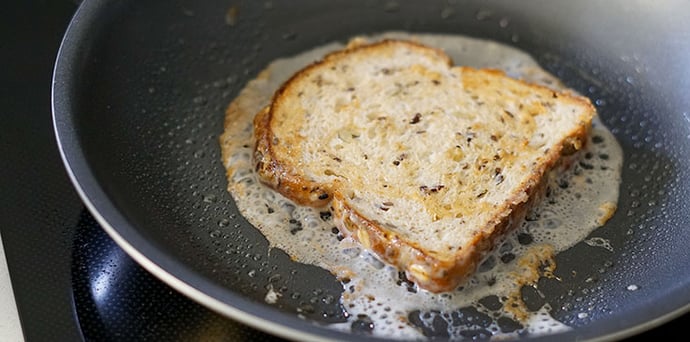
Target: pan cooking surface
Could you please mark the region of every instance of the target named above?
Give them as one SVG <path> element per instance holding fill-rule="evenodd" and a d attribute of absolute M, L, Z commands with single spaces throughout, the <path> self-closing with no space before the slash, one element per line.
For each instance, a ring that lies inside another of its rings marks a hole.
<path fill-rule="evenodd" d="M 506 4 L 456 5 L 371 1 L 358 6 L 349 2 L 250 3 L 205 2 L 143 3 L 86 2 L 79 10 L 63 44 L 55 73 L 54 104 L 56 128 L 65 160 L 84 199 L 112 237 L 146 267 L 177 288 L 214 309 L 260 328 L 282 326 L 276 333 L 295 338 L 295 330 L 325 337 L 352 338 L 311 324 L 344 321 L 342 307 L 330 298 L 340 298 L 341 285 L 325 270 L 292 262 L 282 251 L 269 249 L 265 238 L 239 215 L 228 193 L 218 145 L 225 106 L 250 79 L 271 60 L 352 35 L 393 29 L 423 32 L 459 33 L 506 42 L 532 54 L 542 66 L 594 101 L 605 124 L 614 132 L 625 151 L 619 211 L 596 235 L 609 240 L 614 252 L 581 244 L 557 256 L 556 279 L 541 279 L 536 288 L 546 296 L 542 298 L 530 287 L 522 292 L 529 303 L 549 302 L 553 317 L 576 329 L 563 336 L 589 338 L 629 334 L 652 326 L 645 322 L 685 312 L 690 301 L 689 235 L 684 228 L 688 223 L 688 141 L 690 133 L 687 67 L 688 46 L 678 29 L 689 30 L 671 7 L 646 8 L 626 7 L 622 17 L 616 9 L 595 3 L 557 4 L 531 2 L 518 7 Z M 268 285 L 283 295 L 274 306 L 263 303 Z"/>
<path fill-rule="evenodd" d="M 286 251 L 293 260 L 323 267 L 343 279 L 344 294 L 338 299 L 351 315 L 350 320 L 365 319 L 373 334 L 398 339 L 419 336 L 419 325 L 430 326 L 432 322 L 438 322 L 435 333 L 452 336 L 484 335 L 505 338 L 519 334 L 547 334 L 568 328 L 550 318 L 545 302 L 535 303 L 528 310 L 522 303 L 520 289 L 524 284 L 530 284 L 557 266 L 551 260 L 551 255 L 566 249 L 581 240 L 600 224 L 603 203 L 615 206 L 618 196 L 622 153 L 613 136 L 596 120 L 592 134 L 593 138 L 581 164 L 550 187 L 550 195 L 530 218 L 529 227 L 510 235 L 480 267 L 478 272 L 461 289 L 438 296 L 420 290 L 401 273 L 361 250 L 353 240 L 343 238 L 328 210 L 298 207 L 274 195 L 273 190 L 261 185 L 254 174 L 251 160 L 251 120 L 287 76 L 338 46 L 328 45 L 296 56 L 277 60 L 261 72 L 264 77 L 249 84 L 228 108 L 226 119 L 234 120 L 226 127 L 220 142 L 224 163 L 229 170 L 229 187 L 240 213 L 266 236 L 271 245 Z M 492 67 L 536 81 L 558 86 L 558 81 L 543 71 L 524 53 L 492 41 L 472 39 L 460 36 L 389 33 L 367 38 L 374 41 L 384 38 L 418 39 L 421 43 L 444 49 L 452 59 L 473 67 Z M 586 241 L 594 247 L 610 248 L 603 239 L 596 237 Z M 351 327 L 351 321 L 331 327 L 348 331 Z M 279 300 L 270 287 L 266 299 Z M 440 139 L 431 141 L 438 149 L 445 150 Z M 438 134 L 426 132 L 425 136 L 432 137 Z M 476 327 L 477 320 L 482 322 L 481 329 Z M 424 123 L 415 129 L 427 129 Z M 433 312 L 444 311 L 440 316 Z"/>

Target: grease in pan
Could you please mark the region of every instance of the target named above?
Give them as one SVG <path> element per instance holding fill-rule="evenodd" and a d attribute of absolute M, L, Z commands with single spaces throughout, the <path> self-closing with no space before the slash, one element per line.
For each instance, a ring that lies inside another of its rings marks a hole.
<path fill-rule="evenodd" d="M 228 170 L 229 189 L 243 215 L 266 236 L 272 246 L 283 249 L 294 259 L 326 268 L 342 280 L 345 290 L 341 300 L 351 316 L 351 322 L 332 326 L 337 329 L 350 329 L 352 322 L 370 321 L 375 335 L 390 337 L 412 338 L 422 336 L 419 326 L 432 325 L 435 320 L 445 321 L 449 336 L 459 337 L 461 331 L 469 331 L 476 328 L 451 313 L 459 309 L 472 309 L 490 320 L 481 328 L 491 335 L 545 334 L 568 328 L 550 317 L 548 305 L 534 311 L 527 310 L 520 298 L 520 286 L 537 282 L 539 277 L 550 276 L 555 266 L 553 256 L 580 241 L 595 228 L 603 224 L 616 207 L 623 153 L 614 138 L 599 121 L 595 120 L 593 132 L 583 161 L 567 174 L 552 181 L 550 195 L 528 219 L 520 230 L 511 235 L 487 260 L 471 280 L 458 290 L 441 294 L 434 294 L 418 289 L 395 269 L 382 263 L 352 240 L 341 238 L 327 213 L 311 208 L 299 207 L 259 183 L 253 171 L 251 136 L 251 121 L 255 113 L 266 104 L 279 85 L 297 70 L 340 46 L 335 43 L 290 58 L 275 61 L 244 89 L 235 101 L 237 110 L 229 111 L 228 126 L 223 137 L 224 163 Z M 510 75 L 555 88 L 563 88 L 558 80 L 541 69 L 528 55 L 509 47 L 492 42 L 456 36 L 417 35 L 413 38 L 428 45 L 444 49 L 457 64 L 502 69 Z M 405 33 L 387 33 L 386 37 L 411 38 Z M 269 302 L 280 302 L 280 297 L 268 293 Z M 486 305 L 487 298 L 496 298 L 497 305 Z"/>

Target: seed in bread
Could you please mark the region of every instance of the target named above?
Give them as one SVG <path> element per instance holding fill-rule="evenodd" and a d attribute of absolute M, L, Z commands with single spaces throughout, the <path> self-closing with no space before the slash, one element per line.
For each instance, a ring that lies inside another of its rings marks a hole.
<path fill-rule="evenodd" d="M 519 222 L 531 205 L 539 200 L 546 175 L 556 166 L 563 155 L 569 155 L 583 146 L 595 111 L 587 99 L 512 79 L 497 71 L 452 66 L 450 59 L 441 51 L 412 42 L 388 40 L 372 44 L 358 43 L 334 53 L 298 72 L 277 91 L 271 103 L 256 116 L 254 124 L 256 169 L 262 181 L 299 204 L 330 207 L 341 231 L 352 236 L 384 260 L 402 269 L 421 287 L 434 292 L 452 290 L 473 272 L 486 253 Z"/>

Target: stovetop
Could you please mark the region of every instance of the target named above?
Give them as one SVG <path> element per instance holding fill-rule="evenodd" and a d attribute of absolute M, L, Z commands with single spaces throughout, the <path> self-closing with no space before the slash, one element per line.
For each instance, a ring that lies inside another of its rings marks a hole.
<path fill-rule="evenodd" d="M 0 202 L 0 230 L 21 327 L 26 341 L 51 341 L 170 340 L 197 341 L 218 340 L 241 341 L 278 340 L 272 336 L 218 315 L 175 291 L 140 267 L 108 237 L 82 204 L 65 173 L 53 135 L 50 112 L 50 82 L 53 63 L 61 37 L 76 7 L 73 1 L 23 1 L 3 5 L 2 73 L 3 93 L 0 105 L 4 112 L 0 117 L 0 154 L 3 166 L 0 170 Z M 630 340 L 646 340 L 665 337 L 682 331 L 690 321 L 687 314 L 655 329 L 636 336 Z M 0 323 L 0 337 L 5 327 Z"/>

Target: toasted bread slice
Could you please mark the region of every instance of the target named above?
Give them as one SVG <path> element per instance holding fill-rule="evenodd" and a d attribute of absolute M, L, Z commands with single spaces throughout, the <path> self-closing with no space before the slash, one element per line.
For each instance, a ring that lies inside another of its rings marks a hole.
<path fill-rule="evenodd" d="M 408 41 L 387 40 L 370 44 L 357 42 L 303 69 L 286 82 L 275 94 L 270 105 L 258 113 L 254 121 L 256 171 L 262 181 L 299 204 L 329 207 L 341 232 L 354 238 L 385 261 L 407 272 L 408 278 L 430 292 L 453 290 L 473 273 L 484 257 L 506 233 L 518 225 L 531 205 L 540 199 L 547 175 L 565 155 L 570 155 L 584 145 L 595 111 L 588 99 L 506 77 L 501 71 L 453 67 L 450 58 L 439 50 Z"/>

